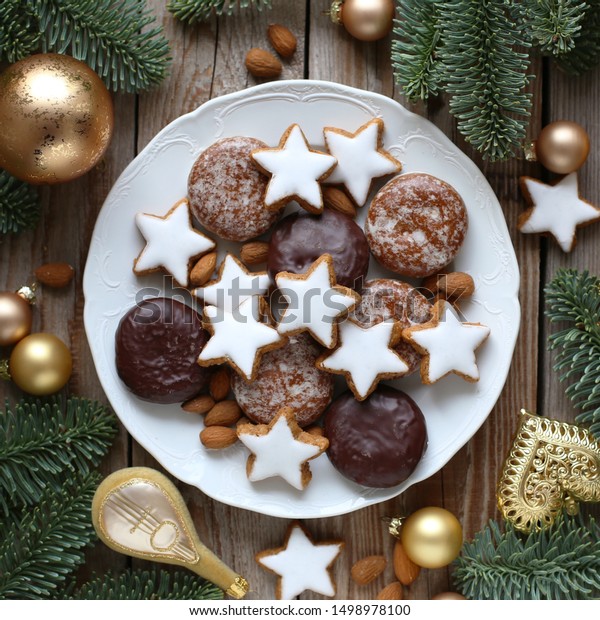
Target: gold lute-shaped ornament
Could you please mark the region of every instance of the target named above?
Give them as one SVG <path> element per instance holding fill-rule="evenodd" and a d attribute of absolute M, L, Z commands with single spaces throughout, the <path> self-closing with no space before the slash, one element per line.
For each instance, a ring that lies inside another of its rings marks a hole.
<path fill-rule="evenodd" d="M 600 443 L 586 430 L 574 425 L 549 419 L 521 410 L 520 426 L 503 468 L 497 491 L 498 506 L 506 520 L 512 523 L 515 529 L 527 533 L 548 528 L 565 508 L 572 515 L 578 512 L 578 501 L 591 502 L 600 502 Z"/>
<path fill-rule="evenodd" d="M 189 512 L 179 491 L 165 476 L 153 469 L 142 467 L 134 467 L 120 470 L 108 476 L 97 488 L 92 504 L 92 518 L 97 534 L 104 543 L 116 551 L 138 558 L 183 566 L 212 582 L 234 598 L 243 598 L 248 590 L 248 582 L 226 565 L 201 542 L 197 534 Z"/>

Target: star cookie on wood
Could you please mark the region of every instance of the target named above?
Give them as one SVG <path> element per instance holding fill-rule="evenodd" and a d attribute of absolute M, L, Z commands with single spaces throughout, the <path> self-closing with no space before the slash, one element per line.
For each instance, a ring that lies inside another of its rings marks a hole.
<path fill-rule="evenodd" d="M 522 193 L 527 201 L 532 207 L 519 216 L 518 226 L 521 233 L 547 233 L 554 237 L 564 252 L 570 252 L 576 244 L 576 228 L 600 220 L 600 209 L 582 199 L 579 194 L 577 172 L 567 175 L 554 185 L 549 185 L 529 177 L 521 177 L 520 181 Z"/>
<path fill-rule="evenodd" d="M 337 165 L 326 181 L 329 184 L 344 184 L 355 203 L 359 206 L 363 206 L 366 201 L 374 179 L 401 171 L 402 164 L 382 148 L 383 144 L 382 136 L 384 127 L 383 121 L 376 117 L 361 127 L 354 133 L 331 127 L 325 127 L 324 132 L 325 142 L 328 150 L 337 160 Z"/>
<path fill-rule="evenodd" d="M 336 284 L 333 261 L 330 255 L 324 254 L 314 262 L 305 274 L 294 274 L 280 271 L 275 277 L 277 285 L 288 304 L 280 319 L 277 329 L 280 334 L 294 334 L 307 331 L 321 344 L 328 349 L 334 347 L 337 341 L 337 320 L 344 317 L 360 300 L 360 296 L 353 290 Z"/>
<path fill-rule="evenodd" d="M 490 327 L 477 323 L 462 323 L 452 305 L 443 299 L 435 303 L 432 310 L 432 318 L 429 322 L 416 325 L 403 330 L 402 335 L 403 339 L 410 343 L 423 357 L 421 361 L 421 378 L 424 383 L 431 384 L 436 382 L 448 374 L 453 373 L 470 382 L 475 382 L 479 380 L 479 370 L 476 363 L 475 351 L 488 337 L 490 333 Z"/>
<path fill-rule="evenodd" d="M 332 566 L 344 547 L 344 543 L 340 541 L 314 542 L 311 536 L 298 522 L 294 522 L 289 527 L 283 547 L 263 551 L 256 554 L 256 561 L 262 566 L 279 577 L 275 595 L 279 599 L 290 600 L 307 590 L 331 597 L 335 595 L 336 588 L 332 575 Z"/>
<path fill-rule="evenodd" d="M 180 286 L 188 287 L 190 265 L 204 254 L 215 247 L 215 243 L 209 238 L 193 228 L 187 199 L 182 199 L 163 216 L 143 213 L 137 213 L 135 220 L 138 228 L 146 241 L 146 245 L 134 262 L 133 270 L 138 276 L 163 270 L 171 274 Z"/>
<path fill-rule="evenodd" d="M 409 366 L 392 348 L 399 340 L 401 329 L 398 323 L 390 322 L 382 322 L 365 329 L 350 319 L 339 325 L 339 336 L 341 344 L 337 349 L 318 358 L 316 364 L 318 368 L 332 373 L 345 375 L 349 386 L 357 400 L 363 401 L 373 392 L 380 380 L 397 378 L 406 374 L 409 370 Z"/>
<path fill-rule="evenodd" d="M 321 213 L 323 209 L 323 198 L 320 183 L 328 177 L 336 164 L 335 157 L 312 149 L 299 126 L 295 124 L 288 128 L 282 137 L 279 146 L 275 148 L 259 149 L 252 152 L 252 158 L 263 173 L 272 175 L 265 194 L 265 205 L 268 210 L 278 210 L 294 199 L 304 208 L 311 213 Z"/>
<path fill-rule="evenodd" d="M 317 457 L 327 449 L 329 443 L 326 438 L 304 432 L 297 423 L 293 409 L 284 406 L 268 425 L 241 424 L 237 428 L 237 433 L 240 440 L 252 452 L 247 462 L 247 474 L 250 481 L 254 482 L 273 477 L 280 477 L 299 490 L 305 489 L 312 477 L 308 461 Z"/>
<path fill-rule="evenodd" d="M 228 254 L 219 267 L 219 276 L 202 287 L 194 289 L 193 293 L 207 304 L 215 306 L 231 312 L 247 299 L 254 296 L 262 296 L 268 291 L 270 284 L 270 278 L 266 272 L 251 272 L 236 258 L 232 254 Z"/>
<path fill-rule="evenodd" d="M 212 335 L 200 353 L 198 363 L 202 366 L 208 366 L 225 363 L 229 364 L 248 381 L 253 381 L 257 373 L 261 356 L 268 351 L 278 348 L 286 342 L 273 327 L 261 322 L 261 304 L 264 300 L 257 297 L 250 297 L 240 304 L 239 308 L 229 311 L 210 305 L 204 307 L 204 314 L 206 321 L 205 327 Z"/>

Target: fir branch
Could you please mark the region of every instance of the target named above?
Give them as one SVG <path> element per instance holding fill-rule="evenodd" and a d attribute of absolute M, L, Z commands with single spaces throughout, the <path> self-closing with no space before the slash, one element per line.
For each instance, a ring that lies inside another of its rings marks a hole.
<path fill-rule="evenodd" d="M 75 472 L 85 476 L 96 466 L 107 451 L 116 432 L 115 418 L 104 406 L 89 400 L 73 398 L 64 403 L 57 399 L 50 399 L 43 401 L 21 401 L 12 409 L 7 405 L 4 411 L 0 411 L 0 512 L 8 513 L 11 507 L 20 504 L 31 506 L 38 502 L 46 487 L 59 491 L 66 477 L 72 477 Z"/>
<path fill-rule="evenodd" d="M 43 50 L 69 54 L 85 62 L 98 73 L 108 87 L 115 91 L 138 92 L 161 82 L 165 76 L 170 57 L 168 41 L 162 34 L 162 28 L 155 25 L 155 19 L 142 3 L 135 0 L 26 0 L 27 4 L 39 19 Z"/>
<path fill-rule="evenodd" d="M 40 213 L 40 208 L 37 191 L 31 186 L 13 177 L 4 170 L 0 170 L 0 234 L 17 233 L 34 227 L 39 219 Z"/>
<path fill-rule="evenodd" d="M 588 425 L 593 434 L 600 436 L 600 383 L 597 379 L 600 375 L 600 279 L 585 271 L 581 273 L 573 269 L 562 269 L 557 271 L 554 278 L 545 288 L 546 302 L 546 314 L 552 323 L 566 323 L 563 329 L 549 336 L 549 349 L 558 349 L 557 358 L 553 368 L 561 373 L 560 380 L 575 379 L 566 389 L 566 393 L 576 407 L 583 411 L 576 416 L 576 422 Z"/>
<path fill-rule="evenodd" d="M 1 0 L 0 5 L 0 60 L 5 60 L 12 63 L 32 54 L 38 47 L 40 36 L 36 21 L 34 17 L 21 0 Z"/>
<path fill-rule="evenodd" d="M 440 51 L 448 93 L 452 95 L 450 110 L 459 119 L 458 128 L 468 141 L 487 158 L 493 161 L 505 159 L 513 155 L 520 147 L 525 136 L 531 107 L 531 94 L 524 92 L 531 78 L 527 74 L 529 63 L 528 54 L 517 50 L 517 46 L 528 47 L 529 43 L 522 30 L 515 25 L 508 15 L 506 2 L 502 0 L 448 0 L 439 4 L 443 43 Z"/>
<path fill-rule="evenodd" d="M 587 10 L 585 19 L 582 24 L 582 29 L 577 39 L 575 47 L 568 53 L 559 57 L 557 61 L 560 68 L 573 75 L 580 75 L 596 67 L 600 62 L 600 0 L 588 0 L 589 9 Z"/>
<path fill-rule="evenodd" d="M 72 595 L 67 597 L 71 600 L 223 600 L 223 591 L 215 585 L 192 574 L 178 571 L 172 574 L 164 570 L 143 571 L 130 569 L 115 577 L 109 574 L 100 577 L 96 577 L 76 590 Z"/>
<path fill-rule="evenodd" d="M 167 8 L 176 18 L 189 24 L 195 23 L 208 20 L 213 15 L 231 15 L 236 8 L 246 8 L 251 4 L 257 7 L 259 11 L 266 7 L 271 9 L 271 0 L 168 0 Z"/>
<path fill-rule="evenodd" d="M 455 562 L 454 582 L 458 589 L 469 599 L 492 600 L 527 600 L 590 599 L 600 597 L 600 528 L 591 516 L 586 524 L 581 517 L 569 517 L 565 515 L 552 529 L 532 533 L 523 539 L 509 524 L 503 534 L 496 522 L 490 521 L 487 527 L 475 535 L 474 541 L 464 544 L 461 555 Z"/>
<path fill-rule="evenodd" d="M 84 549 L 96 538 L 91 519 L 91 503 L 99 478 L 97 474 L 90 474 L 84 477 L 74 476 L 58 492 L 48 488 L 42 496 L 38 505 L 32 510 L 25 510 L 19 522 L 5 528 L 0 533 L 0 598 L 33 599 L 49 597 L 84 560 Z"/>
<path fill-rule="evenodd" d="M 414 100 L 418 99 L 425 100 L 430 96 L 438 94 L 440 78 L 439 63 L 436 58 L 436 53 L 440 44 L 440 31 L 438 6 L 439 2 L 435 0 L 397 0 L 397 14 L 402 16 L 394 22 L 394 39 L 392 43 L 392 62 L 396 81 L 401 87 L 403 94 Z"/>

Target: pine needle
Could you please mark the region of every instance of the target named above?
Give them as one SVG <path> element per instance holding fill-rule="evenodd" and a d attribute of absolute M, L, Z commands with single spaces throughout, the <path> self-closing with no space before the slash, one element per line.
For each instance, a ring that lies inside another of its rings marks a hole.
<path fill-rule="evenodd" d="M 35 18 L 20 0 L 1 0 L 0 5 L 0 60 L 5 60 L 12 63 L 32 54 L 38 47 L 40 35 Z"/>
<path fill-rule="evenodd" d="M 588 0 L 589 8 L 583 21 L 581 31 L 576 41 L 575 47 L 566 54 L 560 56 L 557 60 L 559 67 L 568 73 L 575 75 L 580 75 L 596 67 L 600 64 L 600 0 Z"/>
<path fill-rule="evenodd" d="M 178 19 L 190 24 L 208 20 L 213 15 L 231 15 L 238 8 L 244 9 L 251 5 L 256 6 L 259 11 L 266 7 L 271 9 L 271 0 L 168 0 L 167 9 Z"/>
<path fill-rule="evenodd" d="M 0 234 L 18 233 L 35 227 L 39 219 L 40 209 L 37 190 L 31 186 L 15 178 L 5 171 L 0 169 Z"/>

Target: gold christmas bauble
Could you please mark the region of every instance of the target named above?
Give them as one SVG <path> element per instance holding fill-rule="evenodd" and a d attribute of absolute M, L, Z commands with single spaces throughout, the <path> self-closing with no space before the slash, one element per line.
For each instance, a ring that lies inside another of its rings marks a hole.
<path fill-rule="evenodd" d="M 11 353 L 9 364 L 9 372 L 12 379 L 19 388 L 32 395 L 47 395 L 55 393 L 65 385 L 71 376 L 72 368 L 72 358 L 68 347 L 57 337 L 48 333 L 34 333 L 20 340 Z"/>
<path fill-rule="evenodd" d="M 0 76 L 0 166 L 19 179 L 32 184 L 65 182 L 80 176 L 97 164 L 109 145 L 114 123 L 111 96 L 98 75 L 84 63 L 69 56 L 54 54 L 38 54 L 26 58 L 8 67 Z"/>
<path fill-rule="evenodd" d="M 590 148 L 589 136 L 584 128 L 577 123 L 569 121 L 556 121 L 543 128 L 535 144 L 536 159 L 547 169 L 558 174 L 568 174 L 579 169 L 587 159 Z"/>
<path fill-rule="evenodd" d="M 462 527 L 457 518 L 450 511 L 437 507 L 428 507 L 416 511 L 407 518 L 402 524 L 400 532 L 401 541 L 406 553 L 415 564 L 425 568 L 440 568 L 449 564 L 459 555 L 462 545 Z"/>
<path fill-rule="evenodd" d="M 465 597 L 458 593 L 454 592 L 443 592 L 433 596 L 431 600 L 467 600 Z"/>
<path fill-rule="evenodd" d="M 386 36 L 392 28 L 394 13 L 394 0 L 345 0 L 341 2 L 337 0 L 332 5 L 331 13 L 334 20 L 343 25 L 350 35 L 360 40 L 369 42 L 378 40 Z"/>
<path fill-rule="evenodd" d="M 10 346 L 16 343 L 30 333 L 32 324 L 32 313 L 31 306 L 23 297 L 16 293 L 10 292 L 0 292 L 0 346 Z"/>

